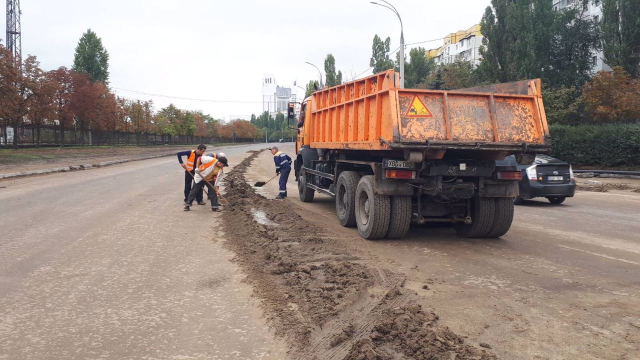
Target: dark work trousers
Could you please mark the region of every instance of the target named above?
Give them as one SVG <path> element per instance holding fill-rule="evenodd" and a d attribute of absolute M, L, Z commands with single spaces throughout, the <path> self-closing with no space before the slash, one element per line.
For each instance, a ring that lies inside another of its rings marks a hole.
<path fill-rule="evenodd" d="M 192 182 L 194 181 L 192 175 L 195 176 L 195 170 L 191 170 L 191 176 L 188 171 L 185 171 L 185 176 L 184 197 L 184 201 L 187 202 L 190 193 L 192 189 Z M 203 201 L 203 192 L 202 187 L 197 194 L 195 198 L 197 201 L 199 203 Z"/>
<path fill-rule="evenodd" d="M 281 170 L 280 174 L 279 183 L 279 195 L 286 197 L 287 195 L 287 191 L 286 186 L 291 169 L 289 168 L 290 169 L 285 169 Z"/>
<path fill-rule="evenodd" d="M 194 185 L 189 194 L 188 199 L 186 202 L 189 206 L 191 206 L 198 193 L 202 194 L 205 184 L 207 187 L 208 197 L 211 203 L 211 208 L 216 210 L 219 206 L 218 197 L 213 186 L 209 186 L 205 181 L 201 181 L 195 184 Z"/>

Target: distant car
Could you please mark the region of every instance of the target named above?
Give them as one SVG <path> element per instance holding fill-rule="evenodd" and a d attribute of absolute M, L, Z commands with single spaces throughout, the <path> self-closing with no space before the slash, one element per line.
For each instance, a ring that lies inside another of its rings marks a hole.
<path fill-rule="evenodd" d="M 560 204 L 564 202 L 567 197 L 573 197 L 575 193 L 576 185 L 572 167 L 567 163 L 546 155 L 537 155 L 532 165 L 522 165 L 518 164 L 514 155 L 506 157 L 504 161 L 497 161 L 497 166 L 516 166 L 522 173 L 522 179 L 519 183 L 520 196 L 515 199 L 515 204 L 520 204 L 526 199 L 531 199 L 539 197 L 546 197 L 551 204 Z"/>

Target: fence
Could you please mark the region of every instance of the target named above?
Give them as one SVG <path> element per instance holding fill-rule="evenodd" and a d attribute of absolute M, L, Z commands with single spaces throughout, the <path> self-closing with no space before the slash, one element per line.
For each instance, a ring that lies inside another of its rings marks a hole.
<path fill-rule="evenodd" d="M 78 129 L 65 129 L 64 134 L 64 146 L 75 146 L 82 145 L 93 146 L 116 145 L 184 145 L 204 143 L 225 142 L 233 142 L 233 139 L 223 139 L 211 137 L 192 136 L 184 135 L 165 135 L 141 133 L 137 134 L 129 132 L 115 131 L 105 131 L 89 130 L 81 131 Z M 23 147 L 29 147 L 38 145 L 38 130 L 36 126 L 25 125 L 18 127 L 17 131 L 12 131 L 13 129 L 9 127 L 0 127 L 0 148 L 8 148 L 13 146 L 13 137 L 17 137 L 18 146 Z M 62 139 L 62 135 L 58 126 L 40 126 L 40 146 L 60 146 Z M 237 141 L 254 141 L 252 140 L 238 139 Z"/>

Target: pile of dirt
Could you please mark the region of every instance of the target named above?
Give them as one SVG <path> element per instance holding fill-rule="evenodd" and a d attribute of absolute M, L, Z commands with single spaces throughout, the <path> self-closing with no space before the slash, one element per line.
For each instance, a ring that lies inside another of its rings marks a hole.
<path fill-rule="evenodd" d="M 584 184 L 580 183 L 577 186 L 577 190 L 585 191 L 598 192 L 607 192 L 610 190 L 633 191 L 632 192 L 640 193 L 640 186 L 636 186 L 622 183 L 588 183 Z"/>
<path fill-rule="evenodd" d="M 284 201 L 268 200 L 256 194 L 244 177 L 244 172 L 259 152 L 254 152 L 238 165 L 226 177 L 226 197 L 233 205 L 233 211 L 225 212 L 223 216 L 227 241 L 225 245 L 236 254 L 235 260 L 243 269 L 261 302 L 267 316 L 279 336 L 284 337 L 292 347 L 290 354 L 292 358 L 319 359 L 386 359 L 399 358 L 422 359 L 491 359 L 496 357 L 486 351 L 463 343 L 463 339 L 437 324 L 438 317 L 432 313 L 424 313 L 415 300 L 416 293 L 403 288 L 404 275 L 376 268 L 372 263 L 349 254 L 341 240 L 332 238 L 324 231 L 302 218 Z M 276 225 L 263 225 L 254 218 L 257 209 Z"/>

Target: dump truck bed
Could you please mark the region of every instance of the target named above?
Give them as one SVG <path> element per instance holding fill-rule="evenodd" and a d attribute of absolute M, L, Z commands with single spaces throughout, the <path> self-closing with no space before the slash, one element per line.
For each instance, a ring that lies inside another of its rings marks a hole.
<path fill-rule="evenodd" d="M 397 88 L 398 76 L 392 69 L 369 77 L 318 91 L 312 94 L 311 111 L 306 117 L 304 143 L 312 148 L 367 150 L 410 149 L 459 150 L 475 150 L 529 153 L 548 152 L 548 127 L 542 101 L 539 79 L 453 91 L 443 91 Z"/>

